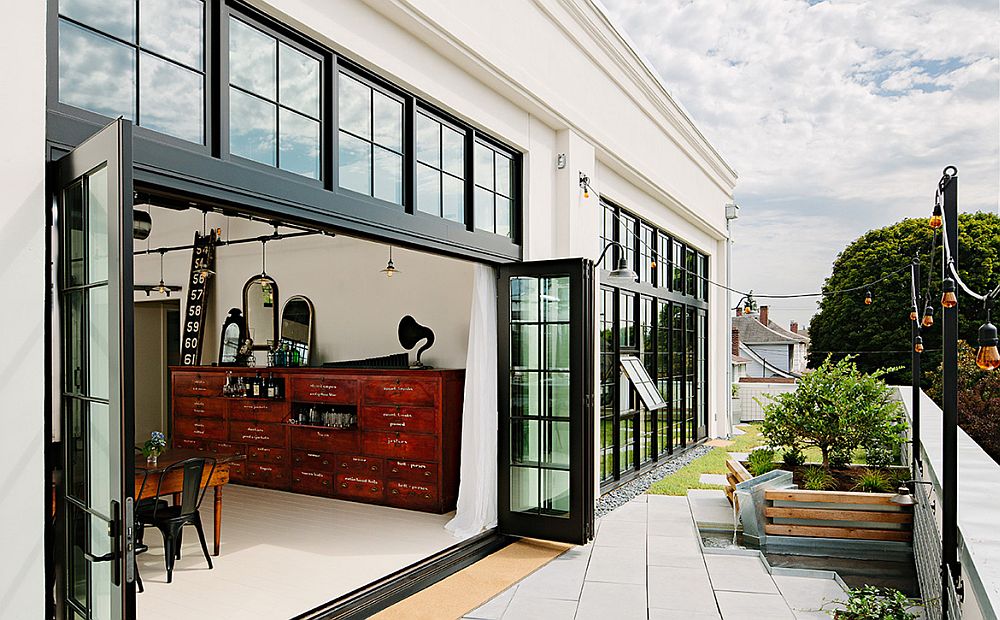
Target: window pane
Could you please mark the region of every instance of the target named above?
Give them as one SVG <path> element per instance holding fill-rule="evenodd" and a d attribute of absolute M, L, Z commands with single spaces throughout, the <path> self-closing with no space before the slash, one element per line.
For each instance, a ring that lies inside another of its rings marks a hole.
<path fill-rule="evenodd" d="M 283 105 L 315 118 L 319 118 L 320 98 L 320 62 L 316 59 L 279 42 L 279 102 Z"/>
<path fill-rule="evenodd" d="M 442 126 L 442 169 L 460 178 L 465 178 L 464 144 L 465 136 L 461 133 L 454 130 L 446 126 Z"/>
<path fill-rule="evenodd" d="M 318 179 L 320 175 L 320 126 L 319 122 L 285 109 L 279 109 L 279 168 L 312 178 Z"/>
<path fill-rule="evenodd" d="M 74 25 L 61 21 L 59 25 L 59 93 L 60 101 L 110 117 L 123 116 L 131 121 L 135 118 L 135 94 L 134 49 L 86 31 Z"/>
<path fill-rule="evenodd" d="M 143 52 L 140 56 L 140 88 L 141 94 L 138 125 L 200 144 L 204 142 L 204 79 L 202 75 Z"/>
<path fill-rule="evenodd" d="M 86 345 L 88 349 L 88 357 L 87 366 L 85 370 L 87 383 L 86 394 L 93 397 L 105 399 L 109 398 L 109 362 L 111 354 L 109 347 L 109 293 L 107 284 L 88 289 L 87 312 Z M 108 510 L 105 502 L 100 508 L 102 512 Z M 95 494 L 98 489 L 93 487 Z"/>
<path fill-rule="evenodd" d="M 374 142 L 398 153 L 402 153 L 402 116 L 403 108 L 401 102 L 374 90 L 373 95 L 374 133 Z"/>
<path fill-rule="evenodd" d="M 476 143 L 475 148 L 475 174 L 474 179 L 476 184 L 491 190 L 494 188 L 493 165 L 493 151 L 480 143 Z"/>
<path fill-rule="evenodd" d="M 340 187 L 364 194 L 370 194 L 371 188 L 371 144 L 340 131 L 339 136 L 339 183 Z"/>
<path fill-rule="evenodd" d="M 230 83 L 241 87 L 273 101 L 276 97 L 276 39 L 236 19 L 230 18 L 230 50 L 229 54 L 230 72 Z"/>
<path fill-rule="evenodd" d="M 500 235 L 511 236 L 511 201 L 499 195 L 495 197 L 496 204 L 495 227 L 495 232 Z"/>
<path fill-rule="evenodd" d="M 416 152 L 417 160 L 437 168 L 441 167 L 440 154 L 440 136 L 441 124 L 423 114 L 418 113 L 416 116 Z"/>
<path fill-rule="evenodd" d="M 428 213 L 434 215 L 441 215 L 441 173 L 437 170 L 429 167 L 419 162 L 417 166 L 416 179 L 417 209 L 422 212 Z"/>
<path fill-rule="evenodd" d="M 92 0 L 59 0 L 59 13 L 83 23 L 96 29 L 130 42 L 135 42 L 135 0 L 103 0 L 99 3 Z"/>
<path fill-rule="evenodd" d="M 251 95 L 242 92 L 234 88 L 230 88 L 230 153 L 272 166 L 276 165 L 275 146 L 275 106 Z"/>
<path fill-rule="evenodd" d="M 345 74 L 340 74 L 338 96 L 339 127 L 345 130 L 367 139 L 371 139 L 371 104 L 372 90 L 367 86 Z"/>
<path fill-rule="evenodd" d="M 204 44 L 203 27 L 204 5 L 201 0 L 142 0 L 139 15 L 139 43 L 142 48 L 150 50 L 198 70 L 203 70 L 203 52 Z"/>
<path fill-rule="evenodd" d="M 443 177 L 442 200 L 442 216 L 447 219 L 461 223 L 465 223 L 465 208 L 464 195 L 465 189 L 463 180 L 444 174 Z"/>
<path fill-rule="evenodd" d="M 512 196 L 511 185 L 512 173 L 511 175 L 512 159 L 497 153 L 496 156 L 496 192 L 508 197 Z"/>
<path fill-rule="evenodd" d="M 474 214 L 474 223 L 476 228 L 494 233 L 494 193 L 479 187 L 475 187 Z"/>
<path fill-rule="evenodd" d="M 374 146 L 374 197 L 383 200 L 397 204 L 402 204 L 402 156 L 398 154 L 384 149 L 378 146 Z"/>

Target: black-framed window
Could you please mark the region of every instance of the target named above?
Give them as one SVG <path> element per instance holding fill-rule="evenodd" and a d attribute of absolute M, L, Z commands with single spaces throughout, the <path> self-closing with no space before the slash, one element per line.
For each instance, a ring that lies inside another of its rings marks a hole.
<path fill-rule="evenodd" d="M 203 0 L 116 0 L 112 1 L 82 0 L 60 0 L 58 7 L 58 90 L 60 102 L 112 118 L 122 116 L 143 127 L 197 144 L 206 143 L 206 6 Z"/>
<path fill-rule="evenodd" d="M 514 187 L 515 169 L 514 160 L 510 154 L 482 140 L 476 140 L 474 147 L 474 220 L 476 228 L 504 236 L 513 237 L 514 231 Z"/>
<path fill-rule="evenodd" d="M 460 223 L 465 223 L 465 209 L 466 177 L 465 150 L 467 131 L 451 124 L 428 112 L 417 110 L 415 118 L 416 192 L 416 210 Z"/>
<path fill-rule="evenodd" d="M 651 377 L 656 377 L 656 344 L 655 319 L 656 305 L 653 297 L 642 295 L 639 301 L 639 358 Z M 653 460 L 655 455 L 654 440 L 654 415 L 640 400 L 638 404 L 639 412 L 639 466 Z"/>
<path fill-rule="evenodd" d="M 671 241 L 668 235 L 661 231 L 657 235 L 656 257 L 657 261 L 656 271 L 657 277 L 656 286 L 667 290 L 670 288 L 670 279 L 671 275 L 670 262 L 670 255 Z"/>
<path fill-rule="evenodd" d="M 403 206 L 403 176 L 404 102 L 402 97 L 383 89 L 355 74 L 340 70 L 338 77 L 338 177 L 339 187 L 397 205 Z"/>
<path fill-rule="evenodd" d="M 230 154 L 314 179 L 321 179 L 322 145 L 322 82 L 323 60 L 321 56 L 303 48 L 294 46 L 267 30 L 241 16 L 230 15 L 228 49 L 229 148 Z"/>
<path fill-rule="evenodd" d="M 600 328 L 601 332 L 600 345 L 600 365 L 600 477 L 602 481 L 613 478 L 615 474 L 614 462 L 616 442 L 615 437 L 615 402 L 616 380 L 618 369 L 616 346 L 614 311 L 615 291 L 602 286 L 600 294 Z"/>
<path fill-rule="evenodd" d="M 707 301 L 709 296 L 709 283 L 708 258 L 705 254 L 698 253 L 698 273 L 700 277 L 699 295 L 699 299 Z"/>
<path fill-rule="evenodd" d="M 697 415 L 699 428 L 707 428 L 708 416 L 707 382 L 708 372 L 708 354 L 707 345 L 708 321 L 707 312 L 703 310 L 697 310 L 697 331 L 696 358 L 697 369 L 696 373 Z"/>
<path fill-rule="evenodd" d="M 618 241 L 624 249 L 624 257 L 629 268 L 635 273 L 639 274 L 639 269 L 636 264 L 637 260 L 636 251 L 639 244 L 637 237 L 637 225 L 638 219 L 619 210 L 618 215 L 619 230 L 618 231 Z"/>
<path fill-rule="evenodd" d="M 640 222 L 639 227 L 639 272 L 640 282 L 655 285 L 655 248 L 657 235 L 655 229 L 650 225 L 644 222 Z"/>
<path fill-rule="evenodd" d="M 689 444 L 697 438 L 696 410 L 697 392 L 696 370 L 697 366 L 697 347 L 696 308 L 686 308 L 685 326 L 686 334 L 684 346 L 685 362 L 685 413 L 684 417 L 685 423 L 685 445 Z"/>
<path fill-rule="evenodd" d="M 616 240 L 615 232 L 617 227 L 615 216 L 615 209 L 614 205 L 602 201 L 603 212 L 602 229 L 600 242 L 602 242 L 598 251 L 598 256 L 604 252 L 604 257 L 599 267 L 609 271 L 615 268 L 615 258 L 619 250 L 616 246 L 612 246 L 605 254 L 604 249 L 611 243 Z"/>
<path fill-rule="evenodd" d="M 672 403 L 670 399 L 671 361 L 671 302 L 661 301 L 658 303 L 657 328 L 657 339 L 656 372 L 657 388 L 668 403 L 668 407 L 657 412 L 657 446 L 660 455 L 672 452 L 673 446 L 671 434 L 671 426 L 672 418 L 670 414 Z"/>
<path fill-rule="evenodd" d="M 699 288 L 697 275 L 698 271 L 697 258 L 697 254 L 695 250 L 691 248 L 685 248 L 685 261 L 684 265 L 686 277 L 686 295 L 696 296 Z"/>
<path fill-rule="evenodd" d="M 686 315 L 684 306 L 680 304 L 672 304 L 671 372 L 672 380 L 672 407 L 674 424 L 672 430 L 673 446 L 679 446 L 684 445 L 683 434 L 683 421 L 685 417 L 685 385 L 684 381 L 685 365 L 685 353 L 684 344 L 685 340 L 684 321 Z"/>
<path fill-rule="evenodd" d="M 672 277 L 671 290 L 682 293 L 685 293 L 684 263 L 684 250 L 683 245 L 674 240 L 671 247 L 671 265 Z"/>

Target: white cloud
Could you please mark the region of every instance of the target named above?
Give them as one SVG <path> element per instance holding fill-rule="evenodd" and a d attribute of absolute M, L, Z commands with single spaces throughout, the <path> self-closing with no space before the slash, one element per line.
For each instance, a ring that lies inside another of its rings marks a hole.
<path fill-rule="evenodd" d="M 962 210 L 996 210 L 1000 179 L 1000 7 L 992 0 L 941 3 L 931 0 L 822 1 L 814 4 L 801 0 L 604 0 L 609 12 L 662 76 L 669 90 L 690 111 L 698 126 L 741 174 L 736 196 L 741 205 L 736 263 L 754 263 L 754 270 L 733 269 L 738 287 L 796 292 L 818 289 L 838 251 L 863 231 L 927 213 L 941 169 L 952 163 L 960 169 Z M 788 312 L 804 322 L 812 311 Z M 795 307 L 812 305 L 796 300 Z"/>

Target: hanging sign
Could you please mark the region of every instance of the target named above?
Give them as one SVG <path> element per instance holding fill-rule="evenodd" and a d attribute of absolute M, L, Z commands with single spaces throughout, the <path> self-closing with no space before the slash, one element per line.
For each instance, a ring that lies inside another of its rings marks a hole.
<path fill-rule="evenodd" d="M 207 313 L 211 276 L 215 268 L 216 231 L 213 229 L 209 234 L 203 235 L 196 231 L 193 246 L 191 269 L 188 283 L 187 302 L 182 333 L 181 364 L 187 366 L 200 365 L 202 348 L 204 337 L 204 326 Z"/>

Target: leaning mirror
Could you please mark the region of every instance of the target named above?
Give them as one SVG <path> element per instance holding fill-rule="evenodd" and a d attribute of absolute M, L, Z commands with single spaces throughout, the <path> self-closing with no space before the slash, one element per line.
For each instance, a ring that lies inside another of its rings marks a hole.
<path fill-rule="evenodd" d="M 274 279 L 263 273 L 247 281 L 243 289 L 243 312 L 246 322 L 249 338 L 253 341 L 253 350 L 268 350 L 274 347 L 278 332 L 278 288 Z"/>
<path fill-rule="evenodd" d="M 296 365 L 307 366 L 309 362 L 314 311 L 312 302 L 306 297 L 300 295 L 296 295 L 289 298 L 284 304 L 281 315 L 280 345 L 287 345 L 288 351 L 298 351 L 298 361 Z"/>
<path fill-rule="evenodd" d="M 246 337 L 246 325 L 241 310 L 237 308 L 232 308 L 226 320 L 223 325 L 220 339 L 219 362 L 220 365 L 233 365 L 237 363 L 237 359 Z"/>

